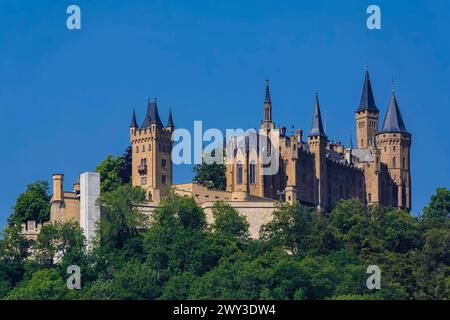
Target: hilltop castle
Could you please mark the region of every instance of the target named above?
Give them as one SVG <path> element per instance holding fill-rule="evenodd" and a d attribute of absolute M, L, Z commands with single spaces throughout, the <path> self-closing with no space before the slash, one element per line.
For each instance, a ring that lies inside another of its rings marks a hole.
<path fill-rule="evenodd" d="M 264 104 L 264 115 L 258 134 L 267 135 L 276 130 L 280 137 L 279 156 L 280 169 L 273 175 L 263 175 L 262 170 L 264 165 L 259 156 L 259 150 L 246 146 L 236 148 L 231 156 L 234 161 L 226 164 L 226 192 L 208 190 L 194 184 L 173 185 L 175 189 L 184 194 L 193 196 L 200 203 L 216 200 L 250 202 L 265 199 L 296 201 L 325 210 L 331 210 L 339 199 L 359 198 L 366 204 L 377 204 L 411 210 L 410 148 L 411 144 L 411 134 L 406 130 L 393 88 L 388 106 L 381 128 L 379 128 L 379 111 L 375 102 L 368 70 L 366 69 L 360 102 L 355 111 L 356 137 L 356 147 L 351 143 L 345 148 L 340 142 L 334 143 L 329 140 L 323 126 L 318 95 L 315 96 L 312 126 L 307 136 L 303 138 L 303 130 L 297 130 L 296 134 L 288 136 L 285 127 L 277 128 L 272 118 L 272 103 L 270 95 L 269 81 L 266 81 Z M 174 127 L 171 111 L 165 127 L 160 120 L 156 100 L 148 103 L 147 113 L 141 126 L 137 125 L 136 116 L 134 110 L 130 127 L 130 139 L 133 151 L 132 183 L 147 190 L 150 200 L 158 202 L 172 183 L 171 137 Z M 215 193 L 214 197 L 207 194 Z"/>
<path fill-rule="evenodd" d="M 335 143 L 329 140 L 323 126 L 318 95 L 316 93 L 311 128 L 307 136 L 303 137 L 303 130 L 299 129 L 295 134 L 288 136 L 285 127 L 276 127 L 273 121 L 269 82 L 266 82 L 262 122 L 257 134 L 266 137 L 275 132 L 279 138 L 278 156 L 279 169 L 276 174 L 263 175 L 264 164 L 258 145 L 254 148 L 246 143 L 225 149 L 232 161 L 226 163 L 226 190 L 212 190 L 195 183 L 173 184 L 172 137 L 175 128 L 171 111 L 165 126 L 161 121 L 156 100 L 149 101 L 143 122 L 139 127 L 134 109 L 129 131 L 132 153 L 131 181 L 133 186 L 141 186 L 146 192 L 148 201 L 140 207 L 142 211 L 151 214 L 171 186 L 179 195 L 193 197 L 204 210 L 208 222 L 213 222 L 212 209 L 215 201 L 224 201 L 244 215 L 249 223 L 251 237 L 258 237 L 259 228 L 271 220 L 276 201 L 281 199 L 291 203 L 297 201 L 329 212 L 340 199 L 358 198 L 367 205 L 376 204 L 401 208 L 409 211 L 411 207 L 411 191 L 410 158 L 411 134 L 406 130 L 393 88 L 381 128 L 379 128 L 379 110 L 376 105 L 369 75 L 366 68 L 360 102 L 355 111 L 356 147 L 351 143 L 346 147 L 339 142 Z M 95 202 L 100 195 L 100 176 L 95 173 L 85 173 L 74 185 L 73 192 L 63 191 L 63 174 L 53 174 L 53 195 L 51 201 L 51 222 L 72 220 L 80 223 L 88 239 L 95 234 L 95 223 L 100 217 L 100 211 Z M 29 220 L 23 227 L 23 233 L 30 239 L 35 239 L 42 225 Z"/>

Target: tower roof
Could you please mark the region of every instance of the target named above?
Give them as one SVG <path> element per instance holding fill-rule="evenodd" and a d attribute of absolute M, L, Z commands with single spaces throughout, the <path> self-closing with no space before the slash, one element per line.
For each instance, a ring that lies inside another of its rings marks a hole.
<path fill-rule="evenodd" d="M 374 98 L 369 75 L 368 68 L 366 68 L 364 82 L 362 91 L 361 95 L 360 104 L 356 112 L 364 111 L 366 110 L 370 111 L 379 112 L 378 108 L 376 106 Z"/>
<path fill-rule="evenodd" d="M 143 122 L 141 126 L 141 130 L 143 128 L 149 128 L 151 124 L 155 124 L 162 127 L 163 126 L 158 113 L 156 98 L 155 97 L 155 101 L 153 103 L 149 98 L 148 102 L 147 111 Z"/>
<path fill-rule="evenodd" d="M 325 130 L 324 132 L 321 116 L 319 102 L 318 95 L 316 92 L 315 99 L 315 104 L 311 130 L 309 135 L 310 137 L 317 136 L 326 137 Z"/>
<path fill-rule="evenodd" d="M 168 121 L 167 122 L 167 126 L 165 127 L 174 127 L 174 123 L 173 122 L 171 108 L 169 111 Z"/>
<path fill-rule="evenodd" d="M 403 120 L 396 98 L 395 93 L 393 88 L 392 90 L 391 96 L 390 100 L 383 123 L 382 127 L 379 133 L 386 133 L 390 132 L 401 133 L 408 133 Z"/>
<path fill-rule="evenodd" d="M 132 119 L 131 121 L 130 128 L 136 128 L 138 127 L 137 124 L 135 112 L 134 108 L 133 110 Z"/>

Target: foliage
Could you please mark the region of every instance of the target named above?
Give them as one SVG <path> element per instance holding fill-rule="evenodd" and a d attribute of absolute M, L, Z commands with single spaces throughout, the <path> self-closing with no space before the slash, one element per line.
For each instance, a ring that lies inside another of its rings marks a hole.
<path fill-rule="evenodd" d="M 50 203 L 49 186 L 46 181 L 38 181 L 31 184 L 27 185 L 26 191 L 20 194 L 16 201 L 13 212 L 7 221 L 11 224 L 19 224 L 24 223 L 28 220 L 34 220 L 40 222 L 48 221 L 50 218 Z"/>
<path fill-rule="evenodd" d="M 100 179 L 101 183 L 100 187 L 102 193 L 112 191 L 118 187 L 122 185 L 126 184 L 130 182 L 131 172 L 131 150 L 127 149 L 123 156 L 119 156 L 115 157 L 109 154 L 102 162 L 100 162 L 96 168 L 96 172 L 100 173 Z"/>
<path fill-rule="evenodd" d="M 193 181 L 208 188 L 220 190 L 226 190 L 226 169 L 224 164 L 220 164 L 216 163 L 208 164 L 203 162 L 202 164 L 195 165 L 193 169 L 195 174 Z"/>
<path fill-rule="evenodd" d="M 16 224 L 8 226 L 0 243 L 0 298 L 11 299 L 289 299 L 381 300 L 386 299 L 450 299 L 450 225 L 445 211 L 446 191 L 439 189 L 421 217 L 414 217 L 403 210 L 374 206 L 367 208 L 357 199 L 340 201 L 330 213 L 319 212 L 299 204 L 278 203 L 273 220 L 261 228 L 259 240 L 248 237 L 248 222 L 233 207 L 218 201 L 212 208 L 213 223 L 208 226 L 205 213 L 192 198 L 180 196 L 171 191 L 149 218 L 139 209 L 144 197 L 143 190 L 124 184 L 102 194 L 99 201 L 102 216 L 92 250 L 85 250 L 83 233 L 75 223 L 58 223 L 44 226 L 32 250 Z M 68 290 L 66 286 L 66 267 L 71 264 L 79 265 L 82 271 L 82 290 Z M 368 265 L 378 265 L 381 270 L 381 289 L 369 291 L 366 286 Z"/>

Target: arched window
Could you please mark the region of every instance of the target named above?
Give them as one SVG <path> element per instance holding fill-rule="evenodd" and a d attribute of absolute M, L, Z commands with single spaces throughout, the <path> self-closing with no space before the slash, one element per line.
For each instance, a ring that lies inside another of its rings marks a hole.
<path fill-rule="evenodd" d="M 145 145 L 143 145 L 142 148 L 142 152 L 145 152 Z"/>
<path fill-rule="evenodd" d="M 237 165 L 237 182 L 238 184 L 242 184 L 243 178 L 243 170 L 242 163 L 239 161 Z"/>
<path fill-rule="evenodd" d="M 139 153 L 139 146 L 136 146 L 136 153 Z"/>
<path fill-rule="evenodd" d="M 256 182 L 256 164 L 255 162 L 251 162 L 250 165 L 250 174 L 249 176 L 250 184 L 255 184 Z"/>
<path fill-rule="evenodd" d="M 397 167 L 396 158 L 394 157 L 392 161 L 393 168 L 396 168 Z"/>

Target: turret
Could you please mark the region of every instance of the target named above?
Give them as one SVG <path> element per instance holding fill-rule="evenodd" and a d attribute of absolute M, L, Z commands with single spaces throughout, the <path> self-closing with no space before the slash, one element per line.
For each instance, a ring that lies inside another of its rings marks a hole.
<path fill-rule="evenodd" d="M 173 131 L 175 127 L 173 121 L 171 109 L 169 111 L 168 121 L 167 122 L 166 128 L 171 132 L 173 132 Z"/>
<path fill-rule="evenodd" d="M 387 198 L 391 205 L 400 207 L 409 210 L 411 209 L 411 188 L 410 165 L 410 157 L 411 135 L 406 128 L 399 108 L 393 85 L 392 88 L 391 96 L 382 127 L 376 137 L 376 141 L 377 147 L 380 151 L 380 155 L 381 161 L 387 165 L 392 182 Z"/>
<path fill-rule="evenodd" d="M 135 109 L 133 109 L 132 120 L 131 119 L 130 130 L 130 134 L 135 134 L 135 130 L 138 128 L 136 118 Z"/>
<path fill-rule="evenodd" d="M 323 128 L 318 95 L 316 92 L 315 100 L 315 104 L 312 123 L 312 127 L 309 135 L 308 136 L 308 141 L 310 152 L 314 154 L 315 160 L 315 198 L 318 209 L 322 209 L 326 210 L 327 192 L 326 183 L 327 173 L 326 156 L 327 137 Z"/>
<path fill-rule="evenodd" d="M 367 148 L 373 144 L 373 141 L 378 129 L 379 114 L 379 110 L 376 106 L 374 98 L 371 84 L 369 74 L 367 66 L 366 68 L 362 92 L 359 106 L 356 111 L 356 124 L 357 148 Z"/>

